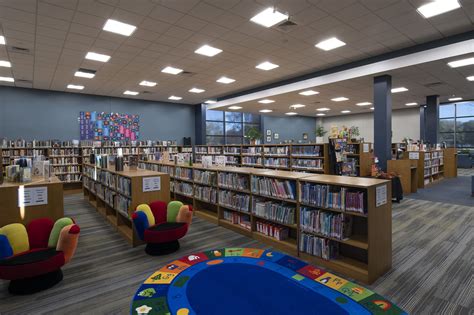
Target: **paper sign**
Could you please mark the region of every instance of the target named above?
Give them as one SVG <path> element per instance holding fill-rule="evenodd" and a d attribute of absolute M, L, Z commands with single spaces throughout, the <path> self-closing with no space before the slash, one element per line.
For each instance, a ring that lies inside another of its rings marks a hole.
<path fill-rule="evenodd" d="M 212 156 L 202 156 L 202 165 L 203 167 L 208 168 L 212 166 Z"/>
<path fill-rule="evenodd" d="M 376 207 L 378 207 L 387 203 L 387 185 L 376 186 Z"/>
<path fill-rule="evenodd" d="M 369 151 L 369 143 L 363 143 L 363 151 L 364 153 L 368 153 Z"/>
<path fill-rule="evenodd" d="M 24 186 L 20 186 L 18 190 L 18 207 L 23 207 L 40 205 L 44 205 L 48 203 L 48 194 L 46 186 L 38 187 L 25 188 Z"/>
<path fill-rule="evenodd" d="M 409 152 L 409 159 L 412 160 L 418 160 L 419 158 L 419 152 Z"/>
<path fill-rule="evenodd" d="M 144 177 L 143 180 L 143 192 L 146 192 L 157 191 L 161 190 L 161 179 L 158 175 L 157 177 Z"/>

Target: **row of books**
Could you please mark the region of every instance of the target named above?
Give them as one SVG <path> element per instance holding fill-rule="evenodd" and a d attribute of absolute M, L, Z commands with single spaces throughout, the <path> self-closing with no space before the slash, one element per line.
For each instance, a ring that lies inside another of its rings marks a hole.
<path fill-rule="evenodd" d="M 194 172 L 194 181 L 197 182 L 204 184 L 217 186 L 217 173 L 213 171 L 207 171 L 195 169 Z"/>
<path fill-rule="evenodd" d="M 360 145 L 358 144 L 347 144 L 347 146 L 345 148 L 345 153 L 354 154 L 359 154 L 359 149 Z"/>
<path fill-rule="evenodd" d="M 193 185 L 189 183 L 185 182 L 175 182 L 174 185 L 174 191 L 175 193 L 179 193 L 188 196 L 193 196 Z"/>
<path fill-rule="evenodd" d="M 53 148 L 49 150 L 49 156 L 65 156 L 63 155 L 72 156 L 80 156 L 80 149 L 78 148 Z"/>
<path fill-rule="evenodd" d="M 323 156 L 323 146 L 321 145 L 307 146 L 294 146 L 293 144 L 291 153 L 292 155 L 301 156 L 315 157 L 319 157 Z"/>
<path fill-rule="evenodd" d="M 78 158 L 76 157 L 59 157 L 57 158 L 49 158 L 49 159 L 51 162 L 51 164 L 80 164 L 80 162 Z"/>
<path fill-rule="evenodd" d="M 230 191 L 224 190 L 220 190 L 219 193 L 219 204 L 230 208 L 233 209 L 246 212 L 250 212 L 249 211 L 250 196 L 245 194 L 240 194 Z"/>
<path fill-rule="evenodd" d="M 70 183 L 81 182 L 82 178 L 82 175 L 80 174 L 60 174 L 55 176 L 59 177 L 57 178 L 63 182 L 68 183 Z"/>
<path fill-rule="evenodd" d="M 245 147 L 247 148 L 242 148 L 242 154 L 246 154 L 259 155 L 262 153 L 262 147 Z"/>
<path fill-rule="evenodd" d="M 194 190 L 194 197 L 202 201 L 204 201 L 215 204 L 217 203 L 217 190 L 214 188 L 207 186 L 201 186 L 195 185 Z"/>
<path fill-rule="evenodd" d="M 37 140 L 27 141 L 23 139 L 13 140 L 1 139 L 0 142 L 0 148 L 19 148 L 17 147 L 24 148 L 45 147 L 50 147 L 53 141 L 49 140 L 41 141 Z"/>
<path fill-rule="evenodd" d="M 115 202 L 114 202 L 116 194 L 115 191 L 112 190 L 106 187 L 105 186 L 104 193 L 104 201 L 111 207 L 115 209 Z M 126 199 L 129 203 L 129 199 L 127 198 L 123 198 Z"/>
<path fill-rule="evenodd" d="M 244 228 L 250 231 L 251 229 L 251 225 L 250 218 L 248 215 L 242 214 L 235 212 L 224 210 L 223 213 L 223 219 L 232 223 L 235 224 L 239 225 Z"/>
<path fill-rule="evenodd" d="M 81 167 L 77 165 L 69 165 L 67 166 L 53 166 L 53 170 L 55 174 L 62 173 L 80 173 L 81 171 Z"/>
<path fill-rule="evenodd" d="M 121 176 L 117 176 L 116 187 L 117 190 L 122 194 L 129 197 L 131 196 L 131 179 L 126 177 Z"/>
<path fill-rule="evenodd" d="M 240 154 L 241 150 L 240 147 L 234 147 L 230 146 L 232 147 L 225 147 L 224 150 L 224 154 Z"/>
<path fill-rule="evenodd" d="M 295 207 L 291 205 L 287 205 L 283 203 L 277 203 L 270 201 L 265 201 L 254 198 L 253 201 L 253 213 L 260 217 L 270 220 L 285 224 L 291 225 L 296 223 L 295 216 Z"/>
<path fill-rule="evenodd" d="M 251 176 L 251 184 L 252 192 L 259 195 L 270 196 L 281 198 L 290 199 L 295 199 L 296 194 L 295 183 L 288 180 L 282 180 L 273 178 L 265 177 Z"/>
<path fill-rule="evenodd" d="M 272 146 L 270 147 L 264 147 L 263 153 L 266 155 L 288 155 L 289 151 L 289 147 L 287 146 L 281 146 L 283 147 L 277 146 Z"/>
<path fill-rule="evenodd" d="M 307 169 L 314 169 L 323 170 L 323 164 L 324 164 L 322 159 L 293 159 L 292 162 L 292 167 L 296 168 Z"/>
<path fill-rule="evenodd" d="M 117 175 L 114 174 L 110 172 L 102 170 L 97 170 L 97 180 L 101 182 L 103 184 L 113 189 L 115 189 L 117 184 Z"/>
<path fill-rule="evenodd" d="M 302 231 L 316 233 L 326 236 L 339 239 L 347 239 L 352 233 L 352 216 L 343 214 L 337 214 L 305 207 L 300 208 L 300 226 Z"/>
<path fill-rule="evenodd" d="M 235 164 L 239 164 L 239 158 L 234 156 L 226 156 L 226 164 L 230 164 L 234 165 Z"/>
<path fill-rule="evenodd" d="M 257 232 L 261 233 L 268 236 L 272 237 L 280 241 L 288 239 L 289 235 L 289 230 L 287 227 L 262 221 L 257 219 L 256 224 L 256 228 Z"/>
<path fill-rule="evenodd" d="M 131 204 L 131 200 L 119 194 L 115 194 L 114 199 L 114 209 L 115 209 L 120 212 L 127 217 L 129 217 L 129 209 Z"/>
<path fill-rule="evenodd" d="M 285 158 L 265 158 L 264 161 L 264 165 L 267 166 L 286 167 L 286 168 L 289 167 L 289 159 Z"/>
<path fill-rule="evenodd" d="M 219 172 L 218 175 L 218 183 L 220 187 L 224 187 L 233 189 L 244 190 L 249 190 L 249 176 L 236 173 L 228 172 L 230 173 L 223 172 Z"/>
<path fill-rule="evenodd" d="M 35 156 L 46 155 L 46 150 L 44 149 L 3 149 L 2 152 L 2 156 L 5 157 L 10 157 L 29 156 Z"/>
<path fill-rule="evenodd" d="M 318 207 L 337 209 L 344 211 L 350 211 L 360 213 L 364 213 L 366 212 L 364 191 L 351 191 L 347 188 L 334 186 L 306 183 L 302 183 L 300 188 L 301 192 L 300 202 Z"/>
<path fill-rule="evenodd" d="M 263 159 L 261 157 L 243 156 L 242 159 L 242 165 L 257 165 L 261 166 L 262 164 Z"/>
<path fill-rule="evenodd" d="M 222 154 L 222 148 L 220 147 L 214 147 L 210 146 L 209 148 L 208 146 L 208 150 L 207 153 L 210 154 Z"/>
<path fill-rule="evenodd" d="M 310 234 L 304 233 L 300 233 L 300 251 L 315 256 L 328 260 L 337 258 L 339 254 L 339 243 L 328 239 L 319 237 Z"/>
<path fill-rule="evenodd" d="M 192 169 L 190 168 L 176 167 L 175 170 L 175 177 L 183 179 L 193 180 Z"/>

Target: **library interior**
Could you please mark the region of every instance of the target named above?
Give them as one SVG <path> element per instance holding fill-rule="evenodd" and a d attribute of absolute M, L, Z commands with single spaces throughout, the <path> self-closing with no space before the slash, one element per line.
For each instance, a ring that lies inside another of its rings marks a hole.
<path fill-rule="evenodd" d="M 271 315 L 354 314 L 474 314 L 474 0 L 0 0 L 0 314 Z"/>

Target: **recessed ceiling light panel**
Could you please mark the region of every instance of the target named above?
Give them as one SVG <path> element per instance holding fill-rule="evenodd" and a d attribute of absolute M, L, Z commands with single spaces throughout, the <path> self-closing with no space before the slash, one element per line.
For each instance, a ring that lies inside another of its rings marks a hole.
<path fill-rule="evenodd" d="M 204 45 L 194 51 L 197 54 L 204 55 L 210 57 L 212 57 L 222 52 L 222 50 L 208 45 Z"/>
<path fill-rule="evenodd" d="M 374 110 L 374 107 L 371 107 L 370 110 Z"/>
<path fill-rule="evenodd" d="M 109 61 L 111 57 L 107 55 L 103 54 L 101 54 L 93 52 L 88 52 L 85 58 L 89 60 L 92 60 L 102 62 L 107 62 Z"/>
<path fill-rule="evenodd" d="M 344 114 L 352 112 L 349 110 L 342 110 L 341 113 L 345 113 Z"/>
<path fill-rule="evenodd" d="M 419 104 L 416 102 L 409 102 L 411 103 L 407 103 L 404 105 L 409 106 L 415 106 Z"/>
<path fill-rule="evenodd" d="M 318 111 L 328 111 L 331 109 L 329 108 L 324 107 L 322 108 L 315 109 Z"/>
<path fill-rule="evenodd" d="M 233 110 L 238 110 L 243 108 L 240 106 L 231 106 L 229 107 L 228 108 L 228 109 Z"/>
<path fill-rule="evenodd" d="M 391 89 L 391 93 L 397 93 L 404 92 L 408 91 L 408 89 L 404 87 L 399 87 Z"/>
<path fill-rule="evenodd" d="M 359 102 L 361 103 L 356 103 L 357 106 L 365 106 L 372 105 L 372 103 L 370 102 Z"/>
<path fill-rule="evenodd" d="M 338 102 L 340 102 L 349 100 L 348 98 L 344 97 L 335 97 L 337 98 L 332 98 L 331 101 Z"/>
<path fill-rule="evenodd" d="M 108 19 L 103 28 L 103 30 L 114 33 L 126 36 L 130 36 L 136 29 L 136 26 L 121 22 L 116 20 L 110 19 Z"/>
<path fill-rule="evenodd" d="M 261 109 L 263 110 L 259 110 L 259 112 L 265 113 L 269 113 L 274 111 L 270 109 Z"/>
<path fill-rule="evenodd" d="M 139 94 L 139 92 L 126 90 L 126 91 L 123 92 L 124 95 L 134 95 L 134 96 Z"/>
<path fill-rule="evenodd" d="M 316 116 L 324 116 L 327 114 L 323 113 L 317 113 Z"/>
<path fill-rule="evenodd" d="M 294 105 L 290 105 L 290 108 L 296 109 L 297 108 L 302 108 L 306 106 L 307 105 L 301 104 L 292 104 Z"/>
<path fill-rule="evenodd" d="M 157 83 L 156 82 L 143 80 L 144 81 L 142 81 L 138 84 L 142 86 L 153 87 L 157 85 Z"/>
<path fill-rule="evenodd" d="M 84 88 L 84 86 L 80 85 L 76 85 L 70 84 L 66 86 L 68 87 L 66 88 L 70 89 L 83 90 Z"/>
<path fill-rule="evenodd" d="M 11 67 L 11 63 L 9 61 L 1 60 L 0 61 L 0 67 L 6 67 L 10 68 Z"/>
<path fill-rule="evenodd" d="M 183 69 L 176 68 L 174 67 L 168 66 L 163 69 L 160 71 L 164 73 L 176 75 L 184 71 L 183 70 Z"/>
<path fill-rule="evenodd" d="M 294 116 L 294 115 L 298 115 L 298 113 L 296 112 L 289 112 L 285 113 L 285 115 Z"/>
<path fill-rule="evenodd" d="M 309 96 L 319 94 L 319 92 L 312 90 L 308 90 L 300 92 L 299 93 L 299 94 L 305 96 Z"/>
<path fill-rule="evenodd" d="M 288 19 L 288 15 L 282 13 L 278 11 L 274 8 L 270 7 L 262 11 L 250 19 L 250 21 L 261 25 L 268 28 L 284 20 Z"/>
<path fill-rule="evenodd" d="M 271 63 L 272 62 L 266 61 L 257 65 L 256 68 L 267 71 L 274 69 L 279 67 L 279 65 Z"/>
<path fill-rule="evenodd" d="M 0 81 L 7 82 L 14 82 L 14 78 L 12 77 L 0 77 Z"/>
<path fill-rule="evenodd" d="M 190 89 L 189 92 L 194 93 L 201 93 L 206 91 L 203 89 L 201 89 L 193 87 L 193 88 Z"/>
<path fill-rule="evenodd" d="M 460 8 L 460 3 L 456 0 L 435 0 L 428 3 L 417 8 L 417 10 L 423 17 L 428 18 L 438 15 Z"/>
<path fill-rule="evenodd" d="M 461 97 L 452 97 L 454 98 L 450 98 L 447 100 L 452 101 L 459 101 L 464 99 Z"/>
<path fill-rule="evenodd" d="M 468 76 L 466 79 L 469 81 L 474 81 L 474 76 Z"/>
<path fill-rule="evenodd" d="M 224 76 L 222 77 L 217 80 L 216 81 L 216 82 L 225 84 L 229 84 L 235 82 L 235 80 Z"/>
<path fill-rule="evenodd" d="M 343 46 L 347 44 L 346 43 L 340 40 L 335 37 L 333 37 L 326 40 L 322 41 L 314 46 L 325 51 L 327 51 L 335 49 Z"/>
<path fill-rule="evenodd" d="M 90 79 L 95 77 L 96 70 L 92 70 L 80 68 L 81 69 L 77 69 L 79 70 L 75 72 L 74 76 L 79 77 L 86 78 Z"/>
<path fill-rule="evenodd" d="M 173 96 L 171 96 L 167 99 L 174 100 L 181 100 L 182 98 L 182 97 L 171 95 Z"/>
<path fill-rule="evenodd" d="M 263 99 L 263 100 L 258 101 L 258 103 L 265 104 L 274 103 L 274 100 L 267 99 Z"/>
<path fill-rule="evenodd" d="M 6 45 L 5 37 L 2 35 L 0 35 L 0 45 Z"/>
<path fill-rule="evenodd" d="M 449 66 L 452 68 L 456 68 L 470 65 L 474 65 L 474 57 L 470 57 L 472 58 L 467 58 L 454 61 L 450 62 L 448 62 L 448 66 Z"/>
<path fill-rule="evenodd" d="M 214 104 L 218 102 L 215 100 L 207 100 L 203 103 L 208 104 Z"/>

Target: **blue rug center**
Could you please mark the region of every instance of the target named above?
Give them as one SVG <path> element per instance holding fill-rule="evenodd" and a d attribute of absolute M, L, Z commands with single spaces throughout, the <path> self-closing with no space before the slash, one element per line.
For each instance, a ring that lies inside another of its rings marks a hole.
<path fill-rule="evenodd" d="M 226 263 L 208 267 L 195 274 L 190 280 L 187 287 L 187 295 L 190 305 L 197 314 L 210 315 L 238 315 L 246 314 L 279 315 L 302 314 L 306 315 L 317 314 L 323 314 L 340 315 L 348 313 L 335 302 L 320 294 L 303 286 L 293 279 L 284 276 L 274 271 L 264 268 L 247 264 L 233 263 Z"/>

